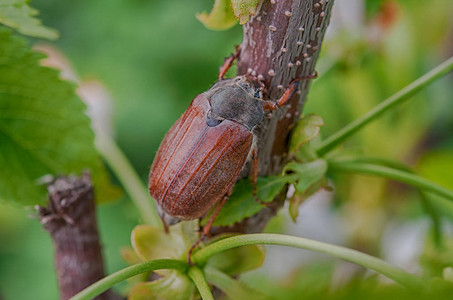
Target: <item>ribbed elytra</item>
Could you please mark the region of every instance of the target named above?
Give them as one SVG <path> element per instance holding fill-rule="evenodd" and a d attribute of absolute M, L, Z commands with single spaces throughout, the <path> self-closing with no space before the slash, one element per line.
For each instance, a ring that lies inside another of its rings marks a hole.
<path fill-rule="evenodd" d="M 154 159 L 149 178 L 149 192 L 155 199 L 160 208 L 163 219 L 170 223 L 175 223 L 174 219 L 185 220 L 200 218 L 231 190 L 246 161 L 248 155 L 252 146 L 253 136 L 251 131 L 261 120 L 264 114 L 263 103 L 259 86 L 249 79 L 243 76 L 219 81 L 208 91 L 197 96 L 192 102 L 187 110 L 173 126 L 166 135 Z"/>

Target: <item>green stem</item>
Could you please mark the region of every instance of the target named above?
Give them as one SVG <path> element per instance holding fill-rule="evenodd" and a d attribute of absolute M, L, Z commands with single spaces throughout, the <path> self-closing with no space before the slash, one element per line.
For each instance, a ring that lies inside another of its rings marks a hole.
<path fill-rule="evenodd" d="M 242 282 L 238 280 L 233 279 L 228 275 L 215 268 L 208 265 L 204 269 L 208 282 L 212 284 L 216 287 L 223 291 L 230 299 L 238 299 L 236 300 L 248 299 L 252 294 L 254 300 L 267 300 L 271 299 L 270 297 L 265 295 L 259 291 L 251 288 Z"/>
<path fill-rule="evenodd" d="M 143 273 L 155 270 L 162 269 L 173 269 L 178 270 L 182 272 L 186 272 L 188 267 L 187 263 L 182 261 L 167 259 L 161 259 L 159 260 L 154 260 L 141 263 L 125 268 L 110 275 L 93 284 L 80 292 L 71 298 L 70 300 L 88 300 L 93 298 L 102 293 L 116 284 L 133 276 Z"/>
<path fill-rule="evenodd" d="M 350 160 L 351 161 L 353 160 L 357 162 L 383 166 L 391 168 L 410 173 L 414 173 L 410 167 L 403 163 L 379 157 L 359 156 L 357 157 L 351 157 Z"/>
<path fill-rule="evenodd" d="M 101 132 L 96 132 L 96 145 L 101 154 L 129 195 L 140 213 L 144 222 L 153 226 L 162 227 L 162 224 L 152 200 L 141 180 L 122 151 L 114 141 L 107 135 Z"/>
<path fill-rule="evenodd" d="M 436 194 L 449 199 L 453 201 L 453 191 L 431 181 L 417 175 L 403 171 L 384 166 L 377 165 L 352 161 L 329 161 L 329 171 L 335 171 L 359 173 L 382 177 L 402 182 L 413 186 Z"/>
<path fill-rule="evenodd" d="M 436 208 L 431 202 L 425 192 L 419 190 L 419 194 L 423 208 L 430 218 L 432 222 L 432 226 L 433 234 L 434 241 L 437 247 L 441 247 L 442 243 L 442 235 L 441 220 Z M 353 159 L 354 162 L 361 163 L 369 164 L 378 165 L 398 170 L 399 171 L 406 172 L 410 174 L 415 174 L 410 167 L 402 163 L 386 159 L 385 158 L 371 157 L 363 156 L 365 157 L 357 157 Z"/>
<path fill-rule="evenodd" d="M 188 275 L 192 280 L 197 288 L 203 300 L 214 300 L 214 299 L 209 286 L 201 269 L 196 266 L 194 266 L 189 269 L 188 274 Z"/>
<path fill-rule="evenodd" d="M 193 263 L 201 264 L 205 263 L 207 259 L 214 255 L 229 249 L 246 245 L 259 244 L 282 245 L 305 249 L 319 252 L 331 255 L 363 266 L 371 269 L 399 283 L 404 286 L 411 288 L 418 289 L 422 288 L 424 284 L 421 279 L 403 270 L 391 265 L 384 261 L 358 251 L 338 246 L 312 240 L 299 237 L 295 237 L 278 234 L 247 234 L 223 239 L 206 246 L 193 254 L 192 259 Z"/>
<path fill-rule="evenodd" d="M 421 191 L 420 192 L 420 197 L 422 205 L 426 213 L 429 215 L 432 222 L 433 241 L 435 246 L 438 248 L 442 248 L 444 243 L 443 244 L 443 239 L 441 219 L 438 212 L 437 212 L 436 208 L 428 198 L 427 194 Z"/>
<path fill-rule="evenodd" d="M 453 70 L 453 57 L 451 57 L 432 70 L 416 80 L 398 92 L 382 102 L 373 109 L 363 116 L 349 124 L 326 139 L 319 144 L 316 150 L 319 156 L 324 155 L 369 123 L 373 121 L 395 106 L 402 103 L 414 95 L 426 86 Z"/>

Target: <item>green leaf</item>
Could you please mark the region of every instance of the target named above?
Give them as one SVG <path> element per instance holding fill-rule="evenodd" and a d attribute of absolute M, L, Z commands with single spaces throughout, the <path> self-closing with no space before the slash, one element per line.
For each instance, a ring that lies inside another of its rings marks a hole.
<path fill-rule="evenodd" d="M 189 249 L 198 238 L 198 220 L 186 222 L 181 222 L 175 225 L 169 227 L 169 232 L 167 233 L 161 228 L 156 227 L 149 225 L 140 225 L 134 228 L 131 238 L 133 247 L 140 260 L 147 261 L 169 258 L 185 261 Z M 134 300 L 147 299 L 190 299 L 194 291 L 195 287 L 190 279 L 184 274 L 175 270 L 168 270 L 164 269 L 153 271 L 162 276 L 160 279 L 150 282 L 146 282 L 138 283 L 130 293 L 129 298 Z M 134 258 L 133 254 L 125 252 L 129 258 Z"/>
<path fill-rule="evenodd" d="M 265 257 L 265 248 L 261 245 L 250 245 L 248 246 L 240 247 L 231 249 L 220 253 L 212 257 L 207 261 L 207 265 L 215 268 L 220 270 L 225 273 L 231 275 L 237 275 L 258 268 L 263 264 Z M 225 238 L 233 236 L 235 234 L 222 234 L 224 235 L 217 236 L 209 242 L 210 244 Z"/>
<path fill-rule="evenodd" d="M 257 0 L 231 0 L 231 6 L 233 10 L 234 14 L 235 17 L 239 19 L 239 23 L 242 25 L 248 22 L 249 21 L 250 15 L 255 15 L 257 7 L 259 1 Z"/>
<path fill-rule="evenodd" d="M 314 183 L 320 179 L 324 177 L 327 170 L 327 162 L 323 159 L 318 159 L 311 162 L 302 164 L 294 162 L 289 163 L 285 166 L 284 171 L 286 173 L 291 173 L 291 177 L 294 179 L 296 191 L 299 193 L 303 193 Z"/>
<path fill-rule="evenodd" d="M 423 156 L 418 163 L 417 168 L 421 176 L 425 177 L 431 180 L 452 190 L 453 190 L 453 174 L 451 171 L 453 167 L 453 151 L 441 150 L 436 151 L 423 155 Z"/>
<path fill-rule="evenodd" d="M 197 19 L 205 25 L 208 29 L 215 30 L 225 30 L 230 28 L 234 26 L 237 22 L 235 17 L 229 0 L 215 0 L 214 6 L 212 10 L 208 15 L 207 11 L 196 15 Z"/>
<path fill-rule="evenodd" d="M 226 202 L 224 206 L 220 211 L 214 223 L 215 226 L 226 226 L 231 225 L 255 214 L 261 210 L 264 207 L 253 198 L 253 186 L 248 179 L 244 179 L 239 181 L 235 186 L 232 195 Z M 257 194 L 260 200 L 264 202 L 271 202 L 275 197 L 283 188 L 288 182 L 287 178 L 283 176 L 271 176 L 267 177 L 259 177 L 257 184 Z"/>
<path fill-rule="evenodd" d="M 40 20 L 34 17 L 40 13 L 35 9 L 27 5 L 30 0 L 3 0 L 0 4 L 0 23 L 15 29 L 22 34 L 29 36 L 53 40 L 57 39 L 59 35 L 56 30 L 43 26 Z"/>
<path fill-rule="evenodd" d="M 139 263 L 142 261 L 133 248 L 129 247 L 124 247 L 120 249 L 120 254 L 124 261 L 131 265 Z"/>
<path fill-rule="evenodd" d="M 118 190 L 110 185 L 107 174 L 94 146 L 94 135 L 90 126 L 90 120 L 85 114 L 86 106 L 75 94 L 75 88 L 73 84 L 60 80 L 58 70 L 40 66 L 39 62 L 44 56 L 31 50 L 23 39 L 12 35 L 10 29 L 0 28 L 0 199 L 25 205 L 45 204 L 47 197 L 46 187 L 39 183 L 39 179 L 48 174 L 55 176 L 61 174 L 79 174 L 84 170 L 90 170 L 94 184 L 97 200 L 101 201 L 119 196 Z"/>
<path fill-rule="evenodd" d="M 191 299 L 194 292 L 195 286 L 189 278 L 180 272 L 172 269 L 167 276 L 150 282 L 142 282 L 135 285 L 129 295 L 128 300 L 167 300 L 182 300 Z"/>
<path fill-rule="evenodd" d="M 188 250 L 198 238 L 198 227 L 196 219 L 195 221 L 185 222 L 181 222 L 175 225 L 169 227 L 169 233 L 165 233 L 164 229 L 148 225 L 139 225 L 133 229 L 131 239 L 134 250 L 143 261 L 168 258 L 185 260 Z"/>
<path fill-rule="evenodd" d="M 310 114 L 305 116 L 298 121 L 293 131 L 290 143 L 290 151 L 295 153 L 298 152 L 301 146 L 312 140 L 319 135 L 320 131 L 320 127 L 325 125 L 323 119 L 319 116 L 314 114 Z"/>
<path fill-rule="evenodd" d="M 291 173 L 289 177 L 293 178 L 295 188 L 297 193 L 290 201 L 289 211 L 291 218 L 295 221 L 298 215 L 298 209 L 301 203 L 308 197 L 313 194 L 322 187 L 328 186 L 325 179 L 325 175 L 327 171 L 327 162 L 321 158 L 310 162 L 301 164 L 302 163 L 291 162 L 286 165 L 284 169 L 284 173 Z"/>

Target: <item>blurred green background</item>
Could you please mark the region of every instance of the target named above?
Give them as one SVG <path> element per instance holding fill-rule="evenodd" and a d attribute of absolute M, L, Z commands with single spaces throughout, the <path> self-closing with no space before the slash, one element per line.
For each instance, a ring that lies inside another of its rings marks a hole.
<path fill-rule="evenodd" d="M 216 79 L 218 67 L 242 39 L 242 30 L 239 25 L 225 32 L 209 31 L 195 18 L 195 14 L 212 8 L 212 0 L 172 1 L 157 0 L 99 1 L 34 0 L 31 5 L 40 10 L 43 23 L 59 30 L 62 38 L 52 44 L 66 56 L 82 80 L 96 79 L 103 83 L 112 96 L 114 136 L 144 181 L 157 148 L 167 130 L 186 108 L 194 96 L 206 90 Z M 326 124 L 321 135 L 328 136 L 453 54 L 453 4 L 452 0 L 356 1 L 337 1 L 332 24 L 317 68 L 320 76 L 311 87 L 305 112 L 313 112 L 323 117 Z M 429 87 L 391 114 L 369 126 L 347 143 L 348 151 L 364 153 L 407 163 L 429 178 L 453 190 L 453 79 L 450 75 Z M 328 210 L 334 214 L 344 217 L 343 225 L 347 234 L 343 244 L 380 256 L 383 252 L 383 236 L 387 223 L 393 221 L 414 223 L 426 217 L 419 194 L 404 186 L 378 179 L 352 175 L 333 177 L 336 193 Z M 57 299 L 51 239 L 36 219 L 29 218 L 30 211 L 2 205 L 0 212 L 0 296 L 6 299 Z M 138 223 L 138 214 L 128 197 L 98 207 L 99 222 L 108 274 L 126 265 L 119 255 L 120 247 L 129 245 L 131 229 Z M 333 271 L 332 263 L 325 267 L 318 265 L 301 268 L 292 267 L 295 271 L 278 280 L 263 279 L 263 274 L 256 275 L 259 280 L 249 279 L 251 283 L 267 280 L 269 292 L 276 293 L 286 290 L 285 299 L 295 298 L 308 289 L 314 292 L 305 296 L 315 298 L 325 294 Z M 448 255 L 451 232 L 444 231 L 442 249 L 432 238 L 429 230 L 423 256 L 424 269 L 420 273 L 438 274 L 453 258 Z M 452 226 L 453 206 L 435 198 L 429 197 L 442 216 L 442 228 Z M 286 221 L 276 219 L 273 230 L 284 230 Z M 310 277 L 313 284 L 302 283 L 301 276 Z M 313 285 L 316 280 L 320 281 L 318 290 Z M 440 253 L 444 253 L 446 258 L 442 261 Z"/>

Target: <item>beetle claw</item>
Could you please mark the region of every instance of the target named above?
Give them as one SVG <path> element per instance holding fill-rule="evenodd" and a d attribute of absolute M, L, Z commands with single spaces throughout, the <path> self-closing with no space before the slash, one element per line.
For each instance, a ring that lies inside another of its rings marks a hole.
<path fill-rule="evenodd" d="M 287 103 L 292 97 L 297 90 L 300 81 L 306 79 L 313 79 L 318 77 L 318 73 L 316 71 L 311 75 L 307 75 L 301 76 L 292 80 L 279 100 L 274 102 L 272 101 L 265 101 L 262 107 L 266 110 L 274 110 Z"/>
<path fill-rule="evenodd" d="M 201 243 L 204 238 L 203 234 L 196 242 L 192 245 L 187 254 L 187 261 L 190 266 L 192 266 L 194 265 L 192 261 L 191 260 L 191 256 L 193 252 L 194 249 Z"/>

